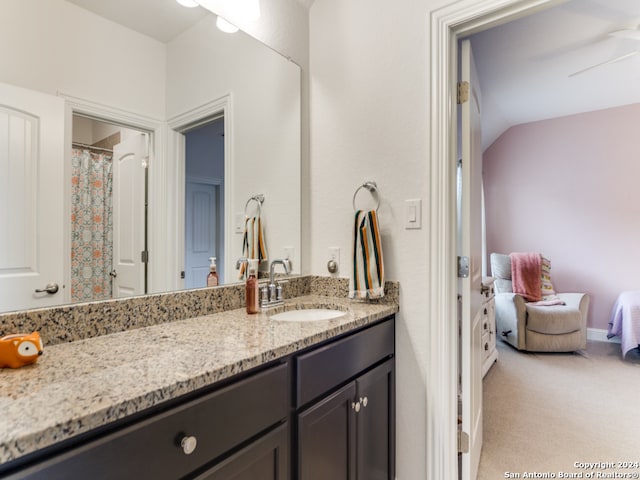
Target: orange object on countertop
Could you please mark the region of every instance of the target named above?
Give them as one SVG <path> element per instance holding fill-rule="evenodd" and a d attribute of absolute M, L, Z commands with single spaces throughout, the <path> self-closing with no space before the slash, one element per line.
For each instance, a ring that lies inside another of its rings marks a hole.
<path fill-rule="evenodd" d="M 43 346 L 42 341 L 38 332 L 34 332 L 30 334 L 13 334 L 0 338 L 0 367 L 18 368 L 22 366 L 35 363 L 43 352 Z"/>

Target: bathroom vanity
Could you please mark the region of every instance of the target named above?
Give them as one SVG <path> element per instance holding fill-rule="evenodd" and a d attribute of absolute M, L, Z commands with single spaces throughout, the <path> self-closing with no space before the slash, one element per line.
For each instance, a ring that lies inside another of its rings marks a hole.
<path fill-rule="evenodd" d="M 394 403 L 394 327 L 396 306 L 357 303 L 332 298 L 332 306 L 346 309 L 344 316 L 334 320 L 303 322 L 275 322 L 264 313 L 250 316 L 240 309 L 52 346 L 34 368 L 0 372 L 0 404 L 6 412 L 7 428 L 2 428 L 0 477 L 11 479 L 123 479 L 132 478 L 175 479 L 302 480 L 394 478 Z M 304 308 L 305 301 L 315 305 L 321 300 L 312 296 L 295 300 L 296 308 Z"/>

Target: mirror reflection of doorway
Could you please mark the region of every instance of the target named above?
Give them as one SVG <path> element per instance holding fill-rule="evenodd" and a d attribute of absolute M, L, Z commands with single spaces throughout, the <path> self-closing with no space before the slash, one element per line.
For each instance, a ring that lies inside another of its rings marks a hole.
<path fill-rule="evenodd" d="M 223 283 L 225 267 L 224 256 L 224 163 L 225 158 L 224 141 L 224 117 L 220 116 L 184 133 L 185 141 L 185 273 L 184 287 L 189 288 L 205 287 L 210 263 L 208 259 L 215 256 L 220 284 Z"/>
<path fill-rule="evenodd" d="M 91 301 L 145 294 L 147 273 L 146 204 L 146 178 L 150 134 L 76 114 L 73 117 L 71 160 L 70 242 L 71 246 L 70 286 L 71 302 Z"/>

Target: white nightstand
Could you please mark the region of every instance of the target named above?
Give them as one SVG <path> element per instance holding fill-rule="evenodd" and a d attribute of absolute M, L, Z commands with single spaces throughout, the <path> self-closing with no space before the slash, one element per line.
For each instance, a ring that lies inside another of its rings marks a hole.
<path fill-rule="evenodd" d="M 482 371 L 484 376 L 498 358 L 498 353 L 496 347 L 495 301 L 494 278 L 490 277 L 484 277 L 482 283 L 482 293 L 483 297 L 482 312 L 482 346 L 483 356 Z"/>

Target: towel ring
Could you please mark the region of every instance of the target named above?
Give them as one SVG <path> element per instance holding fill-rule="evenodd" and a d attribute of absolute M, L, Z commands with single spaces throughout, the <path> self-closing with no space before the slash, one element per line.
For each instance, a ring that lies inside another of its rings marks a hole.
<path fill-rule="evenodd" d="M 354 211 L 359 211 L 356 207 L 356 198 L 359 191 L 364 188 L 369 191 L 374 198 L 375 198 L 377 203 L 375 209 L 377 211 L 380 205 L 380 199 L 378 194 L 377 185 L 375 181 L 368 181 L 358 187 L 354 193 L 352 202 Z"/>
<path fill-rule="evenodd" d="M 248 199 L 245 205 L 244 214 L 245 212 L 245 217 L 248 217 L 248 210 L 249 204 L 254 200 L 257 204 L 258 212 L 258 216 L 261 216 L 261 209 L 262 205 L 264 202 L 265 198 L 263 194 L 258 194 L 253 196 Z"/>

